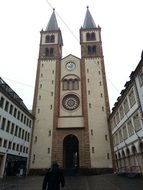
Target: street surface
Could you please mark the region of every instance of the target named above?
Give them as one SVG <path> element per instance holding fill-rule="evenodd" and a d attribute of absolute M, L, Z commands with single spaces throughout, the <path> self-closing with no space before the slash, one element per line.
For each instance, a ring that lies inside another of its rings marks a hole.
<path fill-rule="evenodd" d="M 119 176 L 112 174 L 108 174 L 104 175 L 86 176 L 70 176 L 65 178 L 66 180 L 66 184 L 63 190 L 143 190 L 143 178 L 136 178 L 131 179 L 126 177 Z M 26 177 L 11 177 L 0 180 L 0 190 L 41 190 L 42 188 L 42 186 L 43 176 L 30 176 Z"/>

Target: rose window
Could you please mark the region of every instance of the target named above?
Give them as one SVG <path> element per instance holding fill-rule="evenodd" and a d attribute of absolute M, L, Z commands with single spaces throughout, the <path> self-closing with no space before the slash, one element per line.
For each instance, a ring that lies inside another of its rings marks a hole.
<path fill-rule="evenodd" d="M 69 94 L 65 96 L 64 97 L 62 101 L 62 104 L 64 108 L 71 111 L 77 109 L 78 108 L 80 103 L 79 98 L 77 95 L 73 94 Z"/>

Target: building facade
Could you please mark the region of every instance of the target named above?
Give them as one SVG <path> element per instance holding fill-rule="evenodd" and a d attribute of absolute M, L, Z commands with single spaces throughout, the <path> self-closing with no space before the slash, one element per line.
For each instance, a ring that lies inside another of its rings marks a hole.
<path fill-rule="evenodd" d="M 75 56 L 70 54 L 63 58 L 62 57 L 62 47 L 63 43 L 61 30 L 59 29 L 54 10 L 52 14 L 46 29 L 41 31 L 40 46 L 34 97 L 33 108 L 33 114 L 35 118 L 34 122 L 32 146 L 31 152 L 30 167 L 31 170 L 39 170 L 44 169 L 50 166 L 52 161 L 56 160 L 64 168 L 72 169 L 76 167 L 83 169 L 88 169 L 95 168 L 101 170 L 112 168 L 112 164 L 108 123 L 109 109 L 109 105 L 105 71 L 101 37 L 101 28 L 96 26 L 88 8 L 87 10 L 83 26 L 80 30 L 81 58 Z"/>
<path fill-rule="evenodd" d="M 125 85 L 125 89 L 121 91 L 121 95 L 117 100 L 110 116 L 110 122 L 112 129 L 112 135 L 114 152 L 115 170 L 120 173 L 127 174 L 127 175 L 131 173 L 138 174 L 143 174 L 143 109 L 142 105 L 143 101 L 143 55 L 141 59 L 141 60 L 135 70 L 135 71 L 131 73 L 130 77 L 130 81 L 128 81 Z"/>
<path fill-rule="evenodd" d="M 18 175 L 21 169 L 22 173 L 21 174 L 26 170 L 28 166 L 28 162 L 30 145 L 31 134 L 33 121 L 33 117 L 24 104 L 22 100 L 10 87 L 1 77 L 0 79 L 0 176 L 1 178 L 6 175 L 9 176 Z"/>

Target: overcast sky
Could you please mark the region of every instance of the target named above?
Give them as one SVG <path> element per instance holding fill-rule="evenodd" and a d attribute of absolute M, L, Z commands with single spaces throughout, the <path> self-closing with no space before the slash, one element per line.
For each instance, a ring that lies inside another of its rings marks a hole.
<path fill-rule="evenodd" d="M 52 7 L 56 8 L 56 13 L 58 24 L 62 32 L 64 46 L 63 47 L 63 57 L 69 54 L 72 54 L 80 58 L 79 30 L 84 21 L 87 4 L 97 26 L 99 25 L 102 29 L 102 40 L 104 57 L 106 72 L 110 105 L 111 109 L 124 86 L 124 85 L 129 79 L 129 75 L 136 67 L 139 62 L 143 48 L 143 4 L 143 0 L 71 0 L 73 1 L 65 0 L 11 0 L 4 0 L 0 2 L 0 75 L 23 100 L 26 106 L 30 109 L 32 107 L 38 56 L 40 37 L 40 29 L 45 29 L 52 13 Z"/>

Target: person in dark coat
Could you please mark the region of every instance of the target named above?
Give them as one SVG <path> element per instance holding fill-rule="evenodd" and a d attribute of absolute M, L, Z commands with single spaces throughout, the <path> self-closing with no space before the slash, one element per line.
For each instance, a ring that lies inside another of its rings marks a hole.
<path fill-rule="evenodd" d="M 57 162 L 53 162 L 51 166 L 51 168 L 49 168 L 44 178 L 43 183 L 42 190 L 60 190 L 60 185 L 63 188 L 65 185 L 65 181 L 63 173 L 59 167 L 58 163 Z"/>

